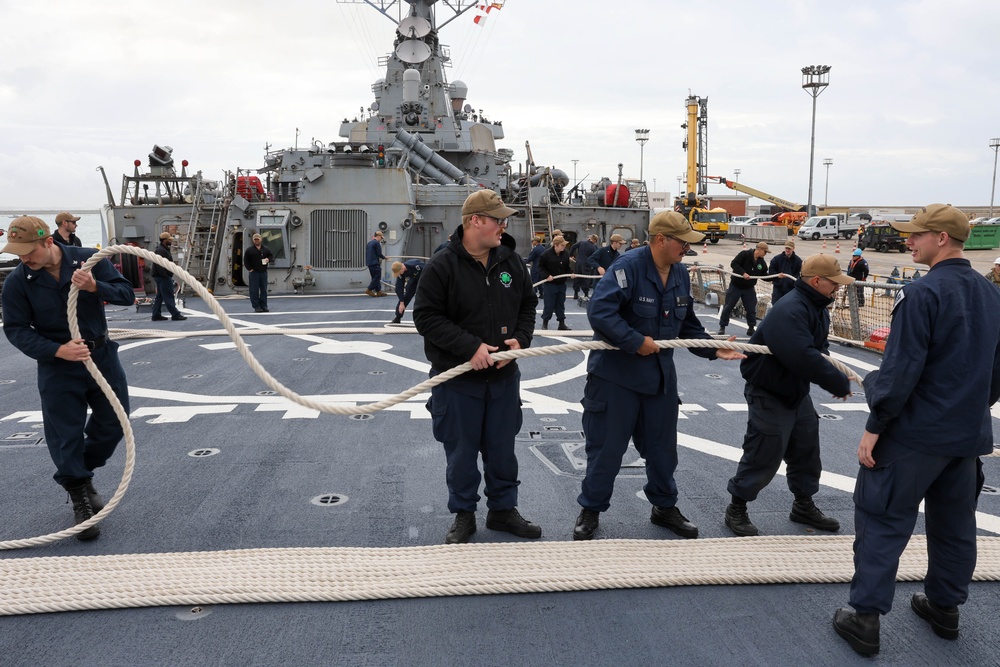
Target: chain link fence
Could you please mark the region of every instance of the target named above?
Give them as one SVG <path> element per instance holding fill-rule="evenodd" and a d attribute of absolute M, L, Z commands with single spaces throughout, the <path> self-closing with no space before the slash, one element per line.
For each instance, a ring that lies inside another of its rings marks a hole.
<path fill-rule="evenodd" d="M 840 287 L 831 306 L 831 335 L 870 349 L 882 351 L 889 332 L 892 308 L 898 291 L 906 284 L 920 278 L 918 274 L 899 278 L 872 275 L 870 281 L 856 281 L 853 285 Z M 689 267 L 693 297 L 696 301 L 721 310 L 732 272 L 721 266 L 708 266 L 696 262 Z M 758 279 L 755 289 L 758 299 L 756 318 L 763 321 L 772 305 L 772 280 Z M 735 319 L 746 319 L 742 304 L 738 304 L 731 315 Z"/>

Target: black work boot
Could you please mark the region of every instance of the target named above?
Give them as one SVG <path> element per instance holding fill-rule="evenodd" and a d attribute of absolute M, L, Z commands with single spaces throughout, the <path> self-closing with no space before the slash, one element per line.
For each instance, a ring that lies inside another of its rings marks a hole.
<path fill-rule="evenodd" d="M 912 594 L 911 607 L 917 615 L 928 622 L 936 635 L 945 639 L 954 640 L 959 637 L 959 611 L 957 607 L 942 607 L 929 600 L 925 594 L 920 592 Z"/>
<path fill-rule="evenodd" d="M 391 323 L 396 324 L 400 324 L 401 322 L 401 317 L 400 315 L 396 315 L 391 321 Z"/>
<path fill-rule="evenodd" d="M 732 502 L 727 507 L 725 514 L 725 524 L 738 536 L 757 536 L 759 533 L 758 528 L 753 524 L 749 518 L 746 503 L 740 503 Z"/>
<path fill-rule="evenodd" d="M 857 613 L 850 609 L 840 608 L 834 613 L 833 622 L 835 631 L 846 640 L 857 653 L 867 656 L 871 656 L 879 653 L 880 643 L 879 635 L 880 629 L 879 613 Z"/>
<path fill-rule="evenodd" d="M 726 327 L 722 326 L 721 325 L 717 331 L 716 335 L 725 335 L 726 331 Z"/>
<path fill-rule="evenodd" d="M 540 538 L 542 533 L 540 526 L 536 525 L 521 516 L 515 507 L 508 510 L 489 510 L 486 521 L 486 527 L 492 530 L 507 532 L 519 537 L 528 538 Z"/>
<path fill-rule="evenodd" d="M 698 537 L 698 528 L 683 515 L 676 506 L 672 507 L 665 507 L 653 506 L 651 514 L 650 521 L 655 524 L 669 529 L 681 537 L 693 539 Z"/>
<path fill-rule="evenodd" d="M 92 478 L 86 482 L 86 492 L 92 508 L 95 514 L 104 509 L 105 503 L 103 499 L 97 491 L 94 486 Z"/>
<path fill-rule="evenodd" d="M 595 532 L 599 525 L 599 512 L 583 508 L 576 521 L 573 536 L 573 540 L 591 540 Z"/>
<path fill-rule="evenodd" d="M 445 544 L 462 544 L 467 543 L 469 539 L 476 531 L 476 521 L 474 512 L 458 511 L 446 537 Z"/>
<path fill-rule="evenodd" d="M 65 487 L 70 496 L 73 506 L 75 525 L 82 523 L 93 517 L 95 513 L 88 496 L 86 482 L 78 482 L 73 486 L 69 486 Z M 89 540 L 98 537 L 100 533 L 100 529 L 99 525 L 94 525 L 75 536 L 80 540 Z"/>
<path fill-rule="evenodd" d="M 570 327 L 567 326 L 564 321 L 559 321 L 558 325 L 557 330 L 561 330 L 563 331 L 570 330 Z"/>
<path fill-rule="evenodd" d="M 839 521 L 834 518 L 824 515 L 816 506 L 811 498 L 797 498 L 793 503 L 791 512 L 789 517 L 791 521 L 809 525 L 820 530 L 829 531 L 838 531 L 840 526 Z"/>
<path fill-rule="evenodd" d="M 548 320 L 543 320 L 542 323 L 542 329 L 548 329 Z"/>

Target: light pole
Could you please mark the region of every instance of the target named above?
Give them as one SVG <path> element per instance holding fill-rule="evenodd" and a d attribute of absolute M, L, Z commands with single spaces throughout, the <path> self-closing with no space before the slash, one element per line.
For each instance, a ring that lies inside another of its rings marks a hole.
<path fill-rule="evenodd" d="M 738 183 L 739 181 L 739 176 L 741 172 L 741 169 L 733 169 L 735 177 L 734 181 Z"/>
<path fill-rule="evenodd" d="M 577 183 L 577 163 L 580 161 L 577 159 L 573 159 L 571 160 L 574 166 L 574 177 L 573 179 L 574 183 L 574 187 Z"/>
<path fill-rule="evenodd" d="M 832 66 L 824 65 L 810 65 L 802 68 L 802 87 L 812 98 L 812 121 L 810 154 L 808 200 L 807 207 L 808 215 L 813 215 L 813 188 L 814 166 L 815 136 L 816 110 L 816 99 L 829 84 L 829 72 Z"/>
<path fill-rule="evenodd" d="M 643 181 L 643 159 L 644 145 L 649 139 L 649 129 L 635 129 L 635 138 L 640 146 L 640 181 Z"/>
<path fill-rule="evenodd" d="M 829 171 L 830 167 L 833 163 L 833 161 L 830 157 L 823 160 L 824 167 L 826 165 L 826 182 L 824 202 L 824 210 L 828 205 L 828 197 L 829 175 Z"/>
<path fill-rule="evenodd" d="M 994 201 L 997 165 L 997 155 L 1000 150 L 1000 138 L 992 138 L 989 143 L 989 146 L 995 151 L 994 169 L 991 193 L 990 216 L 992 219 L 994 210 Z"/>

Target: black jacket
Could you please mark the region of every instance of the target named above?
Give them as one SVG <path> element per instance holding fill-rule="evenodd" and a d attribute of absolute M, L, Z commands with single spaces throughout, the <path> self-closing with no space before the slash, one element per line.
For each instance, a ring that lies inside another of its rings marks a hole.
<path fill-rule="evenodd" d="M 172 272 L 153 263 L 152 270 L 152 278 L 172 278 Z M 162 240 L 155 249 L 154 253 L 159 256 L 173 262 L 172 255 L 168 247 L 164 246 Z"/>
<path fill-rule="evenodd" d="M 768 265 L 764 257 L 758 259 L 754 257 L 754 249 L 744 250 L 737 254 L 731 262 L 731 267 L 736 275 L 732 276 L 731 281 L 732 286 L 741 289 L 745 289 L 754 287 L 757 281 L 753 279 L 748 280 L 741 277 L 743 273 L 753 276 L 767 275 L 768 271 Z"/>
<path fill-rule="evenodd" d="M 490 252 L 487 268 L 471 257 L 462 244 L 463 229 L 459 226 L 446 248 L 436 253 L 427 261 L 418 285 L 413 316 L 418 333 L 424 337 L 425 353 L 435 372 L 442 372 L 470 360 L 483 342 L 506 351 L 505 339 L 516 338 L 522 349 L 530 346 L 533 333 L 537 300 L 522 258 L 515 253 L 515 240 L 505 233 L 500 246 Z M 481 371 L 470 371 L 459 377 L 464 380 L 485 382 L 510 377 L 516 370 L 516 362 L 512 362 L 499 369 L 493 366 Z"/>
<path fill-rule="evenodd" d="M 570 253 L 564 248 L 562 253 L 557 254 L 554 248 L 548 248 L 541 256 L 539 263 L 539 279 L 546 279 L 550 276 L 558 276 L 573 273 L 570 264 Z M 564 277 L 562 278 L 556 278 L 550 283 L 560 285 L 567 283 L 568 278 Z"/>
<path fill-rule="evenodd" d="M 52 236 L 53 240 L 63 246 L 69 246 L 82 247 L 82 243 L 75 233 L 71 233 L 68 241 L 64 239 L 57 230 Z"/>
<path fill-rule="evenodd" d="M 808 396 L 811 382 L 836 396 L 846 396 L 850 391 L 850 382 L 847 376 L 832 366 L 822 354 L 828 351 L 828 335 L 830 318 L 827 306 L 834 300 L 820 294 L 800 278 L 795 284 L 795 289 L 776 303 L 750 339 L 749 343 L 766 345 L 773 354 L 765 355 L 750 353 L 741 363 L 740 371 L 748 384 L 771 393 L 791 408 Z"/>
<path fill-rule="evenodd" d="M 251 271 L 259 271 L 266 272 L 269 266 L 262 264 L 262 259 L 267 258 L 269 262 L 274 260 L 273 253 L 268 249 L 266 245 L 262 244 L 259 250 L 252 243 L 244 252 L 243 262 L 247 269 Z"/>

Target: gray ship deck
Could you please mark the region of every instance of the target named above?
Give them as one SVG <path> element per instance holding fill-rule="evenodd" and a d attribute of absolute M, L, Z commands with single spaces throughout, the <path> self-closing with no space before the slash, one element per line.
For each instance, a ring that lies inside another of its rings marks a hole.
<path fill-rule="evenodd" d="M 199 614 L 187 606 L 25 615 L 0 619 L 0 650 L 5 665 L 553 665 L 770 665 L 865 664 L 831 628 L 832 612 L 847 601 L 847 584 L 708 586 L 325 603 L 269 603 L 208 606 Z M 448 526 L 443 453 L 431 435 L 428 414 L 419 399 L 364 419 L 313 413 L 275 400 L 223 337 L 122 341 L 121 356 L 131 388 L 138 463 L 129 491 L 93 543 L 69 539 L 44 547 L 0 553 L 1 559 L 280 547 L 403 547 L 441 544 Z M 570 541 L 583 462 L 579 403 L 584 379 L 583 353 L 522 361 L 524 426 L 517 443 L 521 470 L 520 509 L 543 528 L 543 540 Z M 680 507 L 700 528 L 702 538 L 732 537 L 721 518 L 728 499 L 725 487 L 746 426 L 738 364 L 706 361 L 680 350 L 676 355 L 684 404 L 679 469 Z M 427 378 L 419 336 L 323 335 L 249 337 L 250 349 L 273 375 L 299 393 L 365 402 L 401 391 Z M 63 494 L 51 481 L 52 465 L 43 444 L 33 363 L 2 340 L 0 381 L 10 382 L 0 398 L 0 459 L 6 472 L 4 540 L 45 534 L 68 526 L 72 514 Z M 883 620 L 880 665 L 1000 665 L 1000 640 L 995 633 L 1000 584 L 976 583 L 962 613 L 962 636 L 956 643 L 939 639 L 907 608 L 918 583 L 900 583 L 893 612 Z M 392 317 L 393 297 L 271 297 L 271 313 L 254 314 L 245 300 L 224 300 L 226 311 L 246 326 L 380 326 Z M 825 471 L 853 480 L 857 465 L 855 451 L 865 416 L 863 396 L 842 404 L 817 391 Z M 603 515 L 598 538 L 679 539 L 648 522 L 649 503 L 641 496 L 642 468 L 623 468 L 610 511 Z M 764 535 L 807 535 L 807 528 L 789 521 L 790 494 L 779 476 L 750 509 Z M 841 535 L 853 532 L 852 494 L 831 476 L 815 500 L 842 522 Z M 189 300 L 189 321 L 163 324 L 187 331 L 219 329 L 200 300 Z M 148 311 L 108 308 L 113 328 L 152 328 Z M 836 347 L 835 352 L 864 374 L 880 357 L 865 351 Z M 96 480 L 108 498 L 121 474 L 124 448 Z M 482 510 L 474 542 L 507 542 L 518 538 L 485 529 Z M 1000 522 L 1000 496 L 982 495 L 979 511 Z M 568 322 L 573 329 L 587 328 L 584 310 L 568 301 Z M 1000 458 L 985 458 L 986 482 L 996 487 Z M 348 497 L 341 505 L 321 506 L 310 501 L 327 493 Z M 538 332 L 535 346 L 563 342 L 554 331 Z M 700 310 L 708 329 L 716 324 L 715 312 Z M 220 450 L 213 457 L 189 455 L 206 447 Z"/>

